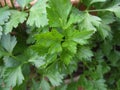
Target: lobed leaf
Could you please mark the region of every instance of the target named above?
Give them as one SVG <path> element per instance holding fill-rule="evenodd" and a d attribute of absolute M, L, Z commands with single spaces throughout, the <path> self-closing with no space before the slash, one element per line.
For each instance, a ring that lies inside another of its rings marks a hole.
<path fill-rule="evenodd" d="M 70 0 L 50 0 L 49 3 L 49 8 L 47 8 L 48 15 L 49 21 L 50 26 L 54 27 L 65 26 L 63 25 L 67 23 L 67 19 L 72 7 L 71 2 L 70 4 Z"/>
<path fill-rule="evenodd" d="M 30 10 L 30 12 L 27 22 L 28 25 L 33 26 L 35 25 L 37 27 L 42 27 L 48 25 L 47 13 L 46 10 L 47 4 L 47 0 L 38 0 L 38 1 L 35 5 L 34 4 Z"/>
<path fill-rule="evenodd" d="M 33 0 L 17 0 L 17 3 L 24 9 L 26 5 L 27 5 Z"/>
<path fill-rule="evenodd" d="M 92 30 L 96 31 L 96 27 L 100 27 L 98 26 L 100 25 L 102 20 L 100 20 L 102 19 L 97 16 L 94 16 L 87 13 L 82 13 L 80 14 L 84 17 L 83 18 L 79 24 L 79 29 L 82 30 Z"/>
<path fill-rule="evenodd" d="M 3 35 L 1 40 L 1 44 L 4 49 L 10 53 L 12 53 L 13 50 L 16 44 L 17 43 L 16 38 L 15 36 L 10 36 L 10 34 L 6 34 L 8 35 Z"/>
<path fill-rule="evenodd" d="M 24 79 L 24 75 L 23 77 L 22 71 L 20 66 L 13 68 L 9 68 L 6 70 L 4 78 L 7 86 L 15 87 L 17 85 L 23 84 L 22 83 Z M 11 83 L 11 81 L 12 81 L 12 82 Z"/>
<path fill-rule="evenodd" d="M 6 34 L 10 33 L 13 29 L 14 28 L 16 28 L 17 27 L 19 23 L 23 23 L 25 21 L 28 14 L 27 13 L 14 10 L 12 11 L 11 12 L 11 16 L 9 21 L 5 24 L 5 28 L 4 33 Z"/>

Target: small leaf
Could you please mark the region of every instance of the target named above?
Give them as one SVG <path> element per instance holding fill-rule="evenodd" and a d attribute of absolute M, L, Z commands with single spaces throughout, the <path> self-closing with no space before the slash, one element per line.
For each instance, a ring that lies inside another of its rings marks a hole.
<path fill-rule="evenodd" d="M 120 88 L 120 78 L 117 82 L 117 90 L 119 90 Z"/>
<path fill-rule="evenodd" d="M 77 44 L 75 42 L 71 41 L 66 41 L 62 43 L 62 47 L 67 50 L 68 50 L 68 52 L 75 54 L 77 50 Z"/>
<path fill-rule="evenodd" d="M 87 60 L 91 60 L 92 55 L 93 57 L 93 52 L 91 51 L 89 47 L 82 46 L 84 47 L 80 47 L 78 51 L 77 56 L 80 60 L 84 60 L 82 59 Z"/>
<path fill-rule="evenodd" d="M 9 23 L 8 21 L 5 25 L 5 32 L 4 30 L 5 34 L 7 34 L 13 30 L 13 28 L 16 28 L 17 27 L 19 23 L 23 23 L 26 19 L 27 15 L 27 13 L 13 10 L 14 11 L 11 11 L 12 14 L 10 18 Z"/>
<path fill-rule="evenodd" d="M 70 64 L 70 62 L 72 59 L 74 55 L 74 53 L 71 53 L 71 52 L 67 50 L 63 50 L 60 57 L 61 58 L 61 62 L 62 60 L 66 65 Z M 76 44 L 75 47 L 76 49 Z M 75 51 L 75 50 L 74 49 L 74 51 Z"/>
<path fill-rule="evenodd" d="M 92 31 L 83 30 L 85 31 L 74 31 L 72 37 L 71 35 L 70 39 L 77 43 L 82 45 L 87 43 L 87 39 L 89 39 L 94 32 L 95 31 L 90 30 Z"/>
<path fill-rule="evenodd" d="M 19 66 L 20 67 L 10 68 L 9 68 L 6 70 L 4 78 L 7 86 L 15 87 L 17 85 L 23 84 L 22 83 L 24 79 L 24 77 L 22 73 L 21 67 Z M 11 83 L 11 81 L 12 81 L 12 82 Z"/>
<path fill-rule="evenodd" d="M 111 28 L 108 26 L 110 25 L 104 24 L 104 22 L 100 24 L 98 28 L 98 31 L 103 39 L 104 39 L 109 36 L 111 35 Z"/>
<path fill-rule="evenodd" d="M 48 53 L 53 54 L 57 53 L 62 52 L 62 48 L 61 43 L 53 43 L 50 47 L 48 51 Z"/>
<path fill-rule="evenodd" d="M 1 41 L 2 31 L 2 27 L 0 25 L 0 39 Z"/>
<path fill-rule="evenodd" d="M 42 27 L 48 25 L 48 22 L 46 10 L 47 4 L 47 0 L 38 0 L 38 1 L 35 5 L 34 4 L 30 10 L 30 14 L 28 18 L 27 23 L 28 25 L 33 26 L 35 25 L 37 27 Z"/>
<path fill-rule="evenodd" d="M 48 82 L 45 80 L 43 78 L 40 84 L 40 88 L 43 90 L 50 90 L 50 86 Z"/>
<path fill-rule="evenodd" d="M 6 34 L 8 35 L 3 35 L 1 41 L 2 48 L 3 46 L 6 50 L 7 51 L 10 53 L 12 53 L 13 50 L 17 42 L 15 36 L 10 36 L 10 34 Z"/>
<path fill-rule="evenodd" d="M 3 58 L 5 66 L 6 67 L 8 68 L 18 66 L 19 64 L 17 61 L 10 57 L 9 56 L 6 56 Z"/>
<path fill-rule="evenodd" d="M 6 55 L 7 54 L 5 50 L 1 47 L 1 44 L 0 47 L 0 58 Z"/>
<path fill-rule="evenodd" d="M 45 64 L 45 56 L 41 56 L 35 55 L 36 56 L 32 56 L 29 60 L 29 62 L 33 63 L 37 68 L 39 68 L 43 65 Z"/>
<path fill-rule="evenodd" d="M 29 90 L 35 90 L 39 89 L 40 90 L 40 82 L 34 81 L 36 80 L 32 79 L 32 88 Z"/>
<path fill-rule="evenodd" d="M 53 86 L 57 86 L 61 84 L 62 83 L 63 75 L 58 72 L 52 72 L 50 73 L 49 73 L 46 75 L 47 77 L 50 81 Z"/>
<path fill-rule="evenodd" d="M 64 85 L 62 85 L 58 87 L 56 87 L 57 89 L 55 90 L 67 90 L 68 85 L 66 84 Z"/>
<path fill-rule="evenodd" d="M 9 9 L 8 11 L 8 7 L 2 7 L 4 8 L 0 8 L 0 25 L 2 25 L 7 21 L 8 21 L 10 14 L 11 16 Z"/>
<path fill-rule="evenodd" d="M 74 8 L 73 8 L 71 13 L 70 16 L 70 17 L 67 23 L 67 27 L 71 26 L 73 24 L 79 23 L 83 18 L 82 19 L 82 15 L 80 15 L 80 11 L 78 9 Z"/>

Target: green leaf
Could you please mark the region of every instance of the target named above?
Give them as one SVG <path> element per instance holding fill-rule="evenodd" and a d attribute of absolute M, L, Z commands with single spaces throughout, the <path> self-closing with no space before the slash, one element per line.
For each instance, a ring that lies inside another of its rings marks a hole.
<path fill-rule="evenodd" d="M 92 55 L 93 57 L 93 52 L 91 51 L 89 47 L 87 47 L 83 46 L 79 48 L 78 51 L 77 56 L 80 60 L 84 60 L 82 59 L 87 60 L 91 60 Z"/>
<path fill-rule="evenodd" d="M 82 30 L 84 31 L 76 31 L 78 30 L 74 31 L 72 37 L 71 35 L 70 39 L 77 43 L 82 45 L 87 43 L 87 39 L 89 39 L 94 32 L 95 31 L 90 30 L 92 31 Z"/>
<path fill-rule="evenodd" d="M 96 3 L 99 2 L 105 2 L 107 0 L 91 0 L 90 4 Z"/>
<path fill-rule="evenodd" d="M 99 26 L 102 20 L 100 20 L 102 19 L 97 16 L 90 15 L 89 13 L 82 13 L 80 14 L 84 17 L 83 18 L 79 24 L 79 29 L 82 30 L 92 30 L 96 31 L 96 27 L 100 27 Z"/>
<path fill-rule="evenodd" d="M 66 84 L 64 85 L 62 85 L 58 87 L 56 87 L 56 90 L 67 90 L 68 85 Z"/>
<path fill-rule="evenodd" d="M 53 54 L 57 53 L 62 52 L 62 48 L 61 43 L 53 43 L 50 47 L 48 51 L 48 53 Z"/>
<path fill-rule="evenodd" d="M 77 83 L 75 82 L 73 82 L 69 84 L 66 90 L 79 90 L 78 87 Z"/>
<path fill-rule="evenodd" d="M 118 3 L 106 9 L 107 10 L 111 12 L 114 12 L 116 16 L 120 18 L 120 10 L 119 12 L 120 8 L 120 3 Z"/>
<path fill-rule="evenodd" d="M 1 38 L 3 29 L 2 25 L 4 25 L 6 21 L 7 22 L 8 21 L 10 14 L 10 10 L 9 12 L 8 7 L 2 7 L 4 8 L 0 8 L 0 40 Z"/>
<path fill-rule="evenodd" d="M 109 12 L 105 12 L 107 13 L 100 14 L 102 15 L 100 16 L 102 20 L 102 23 L 106 24 L 110 24 L 114 22 L 115 22 L 114 14 Z"/>
<path fill-rule="evenodd" d="M 36 82 L 33 78 L 32 80 L 32 88 L 29 90 L 35 90 L 40 89 L 40 82 Z"/>
<path fill-rule="evenodd" d="M 56 30 L 52 30 L 51 32 L 42 33 L 35 36 L 37 37 L 35 37 L 37 41 L 35 46 L 36 48 L 36 44 L 39 48 L 42 48 L 40 49 L 45 51 L 46 49 L 46 54 L 48 51 L 49 54 L 58 53 L 62 51 L 61 44 L 61 40 L 62 42 L 63 35 L 61 34 Z"/>
<path fill-rule="evenodd" d="M 60 58 L 61 58 L 61 62 L 62 60 L 66 65 L 70 64 L 70 62 L 72 59 L 74 55 L 74 53 L 69 53 L 71 52 L 67 50 L 63 50 L 63 53 L 62 51 Z M 76 46 L 75 45 L 75 47 L 76 47 Z"/>
<path fill-rule="evenodd" d="M 46 75 L 49 80 L 53 86 L 59 86 L 62 82 L 63 76 L 64 75 L 59 73 L 59 72 L 50 72 Z"/>
<path fill-rule="evenodd" d="M 28 18 L 27 23 L 28 25 L 33 26 L 35 25 L 37 27 L 42 27 L 48 25 L 48 22 L 46 10 L 47 4 L 47 0 L 39 0 L 35 5 L 34 4 L 30 10 L 30 14 Z"/>
<path fill-rule="evenodd" d="M 120 78 L 117 82 L 117 90 L 119 90 L 120 88 Z"/>
<path fill-rule="evenodd" d="M 103 39 L 104 39 L 109 36 L 110 38 L 111 34 L 111 29 L 109 25 L 105 24 L 104 23 L 103 21 L 99 26 L 98 29 L 98 31 Z"/>
<path fill-rule="evenodd" d="M 73 8 L 71 12 L 69 20 L 68 20 L 66 28 L 67 27 L 68 27 L 72 25 L 73 24 L 79 23 L 83 18 L 82 19 L 82 15 L 80 15 L 80 11 L 78 9 L 74 8 Z"/>
<path fill-rule="evenodd" d="M 72 4 L 71 6 L 70 0 L 50 0 L 49 3 L 49 8 L 47 9 L 49 21 L 50 26 L 54 27 L 63 26 L 64 26 L 65 23 L 67 23 L 67 19 L 69 14 L 71 10 Z"/>
<path fill-rule="evenodd" d="M 101 46 L 103 53 L 107 56 L 109 56 L 111 52 L 112 48 L 112 45 L 110 41 L 105 40 L 103 44 Z"/>
<path fill-rule="evenodd" d="M 12 52 L 17 42 L 15 36 L 10 36 L 10 34 L 6 34 L 8 35 L 3 35 L 1 41 L 2 48 L 3 46 L 7 52 L 8 50 L 9 53 L 13 53 Z"/>
<path fill-rule="evenodd" d="M 16 28 L 17 27 L 19 23 L 23 23 L 25 21 L 28 14 L 24 12 L 17 11 L 13 10 L 12 12 L 11 10 L 11 14 L 12 14 L 10 18 L 9 23 L 8 21 L 5 25 L 5 31 L 4 29 L 5 34 L 7 34 L 13 30 L 13 28 Z"/>
<path fill-rule="evenodd" d="M 85 76 L 81 76 L 79 82 L 78 81 L 79 87 L 80 85 L 83 89 L 88 90 L 107 90 L 106 83 L 105 85 L 105 80 L 104 79 L 92 80 L 87 80 Z"/>
<path fill-rule="evenodd" d="M 7 54 L 3 48 L 2 48 L 0 44 L 0 58 L 6 55 Z"/>
<path fill-rule="evenodd" d="M 41 56 L 35 55 L 36 56 L 32 56 L 29 60 L 29 62 L 30 62 L 36 66 L 38 68 L 39 68 L 45 64 L 45 56 Z"/>
<path fill-rule="evenodd" d="M 0 25 L 0 39 L 1 41 L 2 31 L 2 27 Z"/>
<path fill-rule="evenodd" d="M 6 70 L 4 78 L 7 86 L 15 87 L 17 85 L 23 84 L 22 83 L 24 79 L 24 77 L 22 73 L 21 67 L 19 66 L 20 67 L 10 68 L 9 68 Z M 11 83 L 11 81 L 12 81 L 12 82 Z"/>
<path fill-rule="evenodd" d="M 120 55 L 120 52 L 115 50 L 116 51 L 111 52 L 108 58 L 111 63 L 112 66 L 116 66 L 120 64 L 116 64 L 119 62 L 120 58 L 119 59 Z"/>
<path fill-rule="evenodd" d="M 19 64 L 17 61 L 10 57 L 9 56 L 6 56 L 3 58 L 5 66 L 6 67 L 8 68 L 18 66 Z"/>
<path fill-rule="evenodd" d="M 48 82 L 45 80 L 43 78 L 40 84 L 40 88 L 43 90 L 50 90 L 50 86 Z"/>
<path fill-rule="evenodd" d="M 67 50 L 68 50 L 68 52 L 75 54 L 77 50 L 77 44 L 75 42 L 71 41 L 66 41 L 62 43 L 62 47 Z"/>
<path fill-rule="evenodd" d="M 106 86 L 105 81 L 104 79 L 100 79 L 94 82 L 94 86 L 95 90 L 107 90 Z"/>
<path fill-rule="evenodd" d="M 17 3 L 24 9 L 26 5 L 27 5 L 33 0 L 17 0 Z"/>
<path fill-rule="evenodd" d="M 8 7 L 2 7 L 4 8 L 0 8 L 0 25 L 2 25 L 7 21 L 8 21 L 10 14 L 11 16 L 9 9 L 8 11 Z"/>

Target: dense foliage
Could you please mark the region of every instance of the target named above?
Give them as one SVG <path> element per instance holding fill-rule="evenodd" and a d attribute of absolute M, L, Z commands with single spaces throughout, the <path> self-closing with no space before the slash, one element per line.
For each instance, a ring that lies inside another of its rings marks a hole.
<path fill-rule="evenodd" d="M 120 37 L 120 0 L 80 0 L 79 6 L 73 7 L 69 0 L 39 0 L 35 5 L 31 6 L 29 4 L 30 0 L 17 0 L 18 4 L 22 7 L 18 8 L 5 6 L 0 8 L 0 90 L 10 90 L 10 88 L 14 90 L 46 90 L 50 90 L 50 88 L 57 90 L 78 90 L 78 88 L 81 90 L 120 90 Z M 78 71 L 82 73 L 79 73 L 80 79 L 76 82 L 72 79 L 75 77 L 74 73 Z M 71 83 L 67 84 L 64 84 L 65 79 L 71 77 Z"/>

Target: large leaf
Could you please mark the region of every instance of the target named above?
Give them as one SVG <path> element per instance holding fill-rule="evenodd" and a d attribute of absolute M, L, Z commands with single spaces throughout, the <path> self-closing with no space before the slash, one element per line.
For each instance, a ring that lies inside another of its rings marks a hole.
<path fill-rule="evenodd" d="M 30 14 L 28 18 L 27 23 L 28 25 L 33 26 L 35 25 L 37 27 L 42 27 L 49 24 L 48 23 L 48 22 L 46 10 L 47 4 L 47 0 L 38 0 L 38 2 L 33 6 L 32 7 L 30 10 Z"/>
<path fill-rule="evenodd" d="M 24 75 L 23 77 L 22 71 L 20 66 L 13 68 L 9 68 L 6 70 L 4 78 L 7 86 L 9 86 L 14 87 L 14 86 L 22 84 L 22 83 L 24 79 Z"/>
<path fill-rule="evenodd" d="M 82 13 L 80 14 L 84 17 L 83 18 L 79 25 L 79 29 L 82 30 L 95 30 L 96 32 L 96 27 L 100 27 L 99 26 L 102 20 L 100 20 L 102 19 L 97 16 L 90 15 L 89 13 Z"/>
<path fill-rule="evenodd" d="M 69 14 L 71 10 L 72 5 L 70 4 L 70 0 L 50 0 L 49 3 L 50 8 L 47 9 L 49 21 L 49 24 L 54 27 L 60 26 L 64 26 L 64 25 L 66 22 Z"/>
<path fill-rule="evenodd" d="M 9 53 L 13 53 L 12 52 L 17 42 L 15 36 L 10 36 L 10 34 L 6 34 L 8 35 L 3 35 L 1 41 L 2 48 L 3 46 L 7 52 L 8 50 Z"/>
<path fill-rule="evenodd" d="M 17 27 L 19 23 L 23 23 L 25 21 L 28 14 L 24 12 L 17 11 L 13 10 L 12 12 L 11 10 L 11 14 L 12 14 L 10 18 L 9 23 L 8 21 L 5 25 L 5 32 L 4 30 L 5 34 L 7 34 L 13 30 L 13 28 L 16 28 Z"/>
<path fill-rule="evenodd" d="M 120 3 L 118 3 L 106 9 L 107 10 L 115 13 L 116 16 L 120 18 L 120 10 L 119 12 L 120 8 Z"/>

